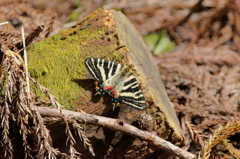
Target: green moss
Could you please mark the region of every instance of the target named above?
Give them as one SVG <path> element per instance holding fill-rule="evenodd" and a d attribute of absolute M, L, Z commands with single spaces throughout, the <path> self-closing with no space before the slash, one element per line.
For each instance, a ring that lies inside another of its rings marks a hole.
<path fill-rule="evenodd" d="M 86 70 L 83 62 L 85 58 L 89 57 L 89 53 L 94 52 L 98 53 L 103 51 L 103 48 L 96 45 L 92 45 L 96 41 L 100 39 L 103 35 L 105 31 L 103 30 L 89 31 L 89 29 L 86 29 L 80 34 L 78 30 L 74 29 L 67 29 L 62 31 L 56 35 L 36 44 L 28 50 L 29 56 L 29 71 L 32 76 L 42 85 L 47 88 L 51 90 L 53 95 L 60 99 L 61 104 L 65 106 L 68 109 L 73 106 L 74 102 L 78 101 L 79 97 L 80 96 L 86 100 L 86 96 L 80 94 L 84 89 L 77 84 L 79 84 L 78 80 L 86 78 L 84 74 Z M 40 91 L 36 91 L 37 95 L 40 95 Z"/>
<path fill-rule="evenodd" d="M 73 109 L 90 100 L 91 96 L 86 95 L 86 91 L 83 87 L 85 79 L 89 79 L 90 78 L 85 76 L 87 71 L 84 65 L 84 59 L 91 57 L 103 58 L 117 62 L 121 62 L 124 54 L 130 52 L 126 50 L 125 46 L 121 46 L 118 50 L 117 41 L 113 34 L 108 34 L 115 32 L 110 30 L 104 25 L 105 19 L 95 13 L 99 11 L 98 9 L 97 11 L 91 14 L 77 23 L 75 27 L 63 30 L 57 34 L 31 46 L 28 50 L 29 72 L 39 83 L 51 91 L 51 93 L 59 99 L 58 101 L 67 109 Z M 42 95 L 40 91 L 36 90 L 36 95 Z M 112 39 L 109 42 L 108 38 Z"/>

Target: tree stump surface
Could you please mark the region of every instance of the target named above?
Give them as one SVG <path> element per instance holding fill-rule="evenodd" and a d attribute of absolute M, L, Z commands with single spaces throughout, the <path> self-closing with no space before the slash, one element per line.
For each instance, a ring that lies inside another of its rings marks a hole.
<path fill-rule="evenodd" d="M 73 27 L 63 30 L 57 34 L 45 40 L 34 45 L 28 49 L 29 57 L 29 71 L 33 77 L 52 92 L 67 109 L 83 110 L 87 113 L 124 120 L 127 123 L 134 125 L 147 131 L 155 131 L 160 137 L 180 146 L 184 145 L 184 139 L 179 122 L 167 94 L 157 68 L 147 48 L 140 35 L 126 17 L 120 12 L 113 10 L 109 11 L 101 9 L 98 9 L 90 15 L 79 21 Z M 127 65 L 133 65 L 133 72 L 139 84 L 147 102 L 147 111 L 141 111 L 135 110 L 127 106 L 118 107 L 113 112 L 110 100 L 110 96 L 94 96 L 95 92 L 95 87 L 93 78 L 89 75 L 84 65 L 84 60 L 90 57 L 100 58 Z M 86 125 L 86 133 L 92 144 L 97 158 L 121 158 L 144 157 L 142 158 L 164 155 L 159 149 L 154 155 L 156 149 L 146 142 L 141 141 L 132 137 L 104 128 Z M 57 127 L 50 127 L 53 140 L 53 144 L 58 145 L 59 149 L 64 149 L 61 141 L 65 131 L 63 126 L 62 131 Z M 79 148 L 83 158 L 87 158 L 91 157 L 86 150 Z"/>

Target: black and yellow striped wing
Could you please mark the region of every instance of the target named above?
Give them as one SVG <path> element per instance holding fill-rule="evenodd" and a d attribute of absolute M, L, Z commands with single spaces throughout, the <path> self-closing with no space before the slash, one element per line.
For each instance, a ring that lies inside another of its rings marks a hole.
<path fill-rule="evenodd" d="M 122 65 L 109 61 L 103 59 L 93 58 L 89 58 L 85 59 L 84 63 L 88 71 L 92 76 L 94 79 L 101 83 L 102 83 L 118 72 L 119 72 L 120 68 L 121 70 Z"/>
<path fill-rule="evenodd" d="M 140 89 L 136 79 L 134 76 L 135 75 L 130 75 L 125 82 L 123 87 L 119 96 L 119 100 L 123 103 L 129 106 L 138 110 L 145 110 L 146 108 L 146 102 L 142 92 Z"/>
<path fill-rule="evenodd" d="M 89 72 L 93 77 L 93 78 L 103 85 L 103 91 L 105 86 L 106 87 L 110 86 L 113 90 L 111 90 L 109 94 L 113 95 L 114 99 L 118 99 L 116 100 L 112 100 L 112 101 L 116 101 L 115 105 L 117 105 L 118 101 L 120 101 L 125 104 L 136 109 L 140 110 L 144 110 L 146 107 L 146 102 L 143 95 L 141 90 L 140 89 L 136 79 L 130 70 L 130 67 L 126 66 L 113 62 L 101 59 L 95 58 L 86 58 L 84 62 L 86 67 Z M 113 93 L 117 93 L 117 97 L 115 97 L 116 94 Z"/>

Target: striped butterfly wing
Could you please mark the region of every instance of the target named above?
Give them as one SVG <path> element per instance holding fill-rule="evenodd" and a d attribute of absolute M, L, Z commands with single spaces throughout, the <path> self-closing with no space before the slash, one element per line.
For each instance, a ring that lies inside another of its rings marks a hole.
<path fill-rule="evenodd" d="M 89 58 L 85 59 L 84 63 L 89 73 L 91 74 L 94 79 L 101 83 L 102 83 L 111 77 L 117 72 L 119 71 L 122 66 L 120 64 L 109 61 L 103 59 L 93 58 Z"/>
<path fill-rule="evenodd" d="M 119 100 L 123 102 L 125 104 L 129 106 L 138 110 L 145 110 L 146 108 L 146 102 L 141 90 L 140 89 L 136 79 L 134 76 L 134 75 L 131 74 L 126 80 L 119 96 Z"/>
<path fill-rule="evenodd" d="M 101 83 L 102 83 L 106 82 L 106 80 L 111 80 L 109 81 L 108 82 L 113 86 L 120 86 L 117 90 L 117 92 L 121 92 L 120 93 L 116 99 L 129 106 L 139 110 L 144 110 L 146 107 L 146 102 L 137 82 L 136 78 L 134 76 L 131 72 L 129 73 L 128 69 L 124 69 L 123 65 L 113 62 L 101 59 L 95 58 L 86 58 L 84 62 L 87 69 L 94 79 Z M 123 86 L 121 86 L 121 83 L 123 83 Z"/>

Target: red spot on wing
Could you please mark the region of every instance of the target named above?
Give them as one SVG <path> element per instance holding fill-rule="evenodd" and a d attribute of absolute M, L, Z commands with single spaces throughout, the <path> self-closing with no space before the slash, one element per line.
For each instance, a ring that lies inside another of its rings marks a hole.
<path fill-rule="evenodd" d="M 112 91 L 114 95 L 112 96 L 115 98 L 117 98 L 118 97 L 117 92 L 118 91 Z"/>
<path fill-rule="evenodd" d="M 107 91 L 108 89 L 112 90 L 112 87 L 110 86 L 108 86 L 104 88 L 104 91 Z"/>

